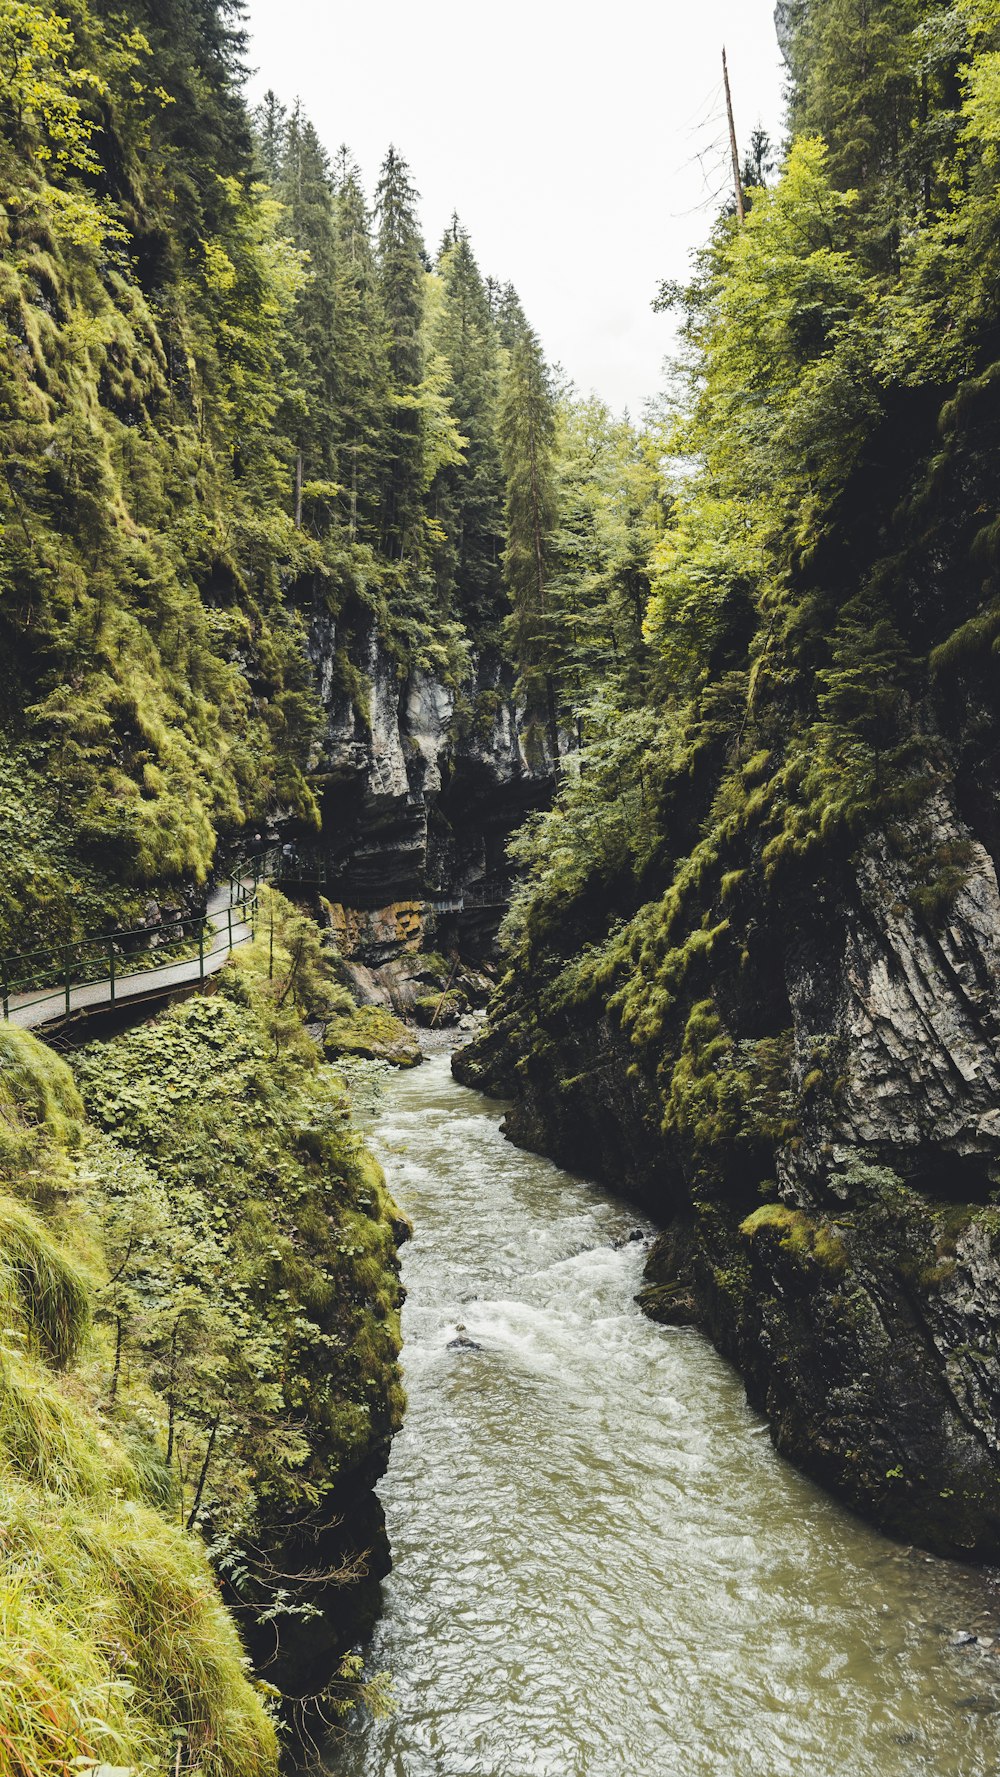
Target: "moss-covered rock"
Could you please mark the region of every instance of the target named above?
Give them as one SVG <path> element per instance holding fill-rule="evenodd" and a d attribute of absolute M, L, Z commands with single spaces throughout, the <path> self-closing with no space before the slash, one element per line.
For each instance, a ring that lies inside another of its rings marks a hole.
<path fill-rule="evenodd" d="M 455 1025 L 469 1009 L 469 1002 L 465 994 L 460 989 L 452 987 L 444 991 L 419 996 L 415 1001 L 413 1011 L 415 1020 L 425 1028 L 443 1028 Z"/>
<path fill-rule="evenodd" d="M 353 1056 L 364 1059 L 386 1061 L 392 1065 L 406 1068 L 418 1065 L 423 1058 L 419 1043 L 400 1018 L 383 1006 L 361 1006 L 339 1016 L 326 1025 L 324 1032 L 324 1051 L 328 1057 Z"/>

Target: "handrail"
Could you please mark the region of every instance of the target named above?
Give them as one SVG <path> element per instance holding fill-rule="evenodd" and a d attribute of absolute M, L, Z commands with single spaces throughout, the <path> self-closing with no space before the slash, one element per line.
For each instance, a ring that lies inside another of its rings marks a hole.
<path fill-rule="evenodd" d="M 59 1008 L 48 1017 L 29 1019 L 32 1024 L 49 1022 L 94 1005 L 116 1005 L 120 997 L 136 997 L 134 989 L 122 995 L 122 983 L 146 980 L 152 990 L 166 972 L 180 983 L 187 978 L 203 982 L 211 964 L 254 936 L 257 922 L 259 884 L 274 872 L 281 853 L 279 846 L 268 846 L 238 862 L 228 877 L 228 891 L 213 909 L 210 903 L 202 913 L 142 927 L 121 928 L 99 936 L 60 941 L 50 946 L 0 956 L 0 1001 L 4 1023 L 51 1002 Z M 188 947 L 185 955 L 168 954 L 179 945 Z M 79 1000 L 80 990 L 92 990 L 85 1002 Z M 104 997 L 91 997 L 102 987 L 108 989 Z M 179 934 L 164 940 L 164 931 Z"/>

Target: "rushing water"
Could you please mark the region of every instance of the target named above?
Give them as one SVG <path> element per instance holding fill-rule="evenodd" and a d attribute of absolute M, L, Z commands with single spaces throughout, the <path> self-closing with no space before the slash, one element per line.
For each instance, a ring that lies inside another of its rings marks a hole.
<path fill-rule="evenodd" d="M 392 1670 L 398 1706 L 393 1718 L 360 1731 L 330 1756 L 336 1777 L 997 1777 L 1000 1760 L 1000 1659 L 997 1652 L 948 1645 L 956 1630 L 990 1633 L 998 1596 L 983 1576 L 899 1547 L 865 1528 L 774 1455 L 761 1420 L 747 1408 L 739 1381 L 698 1333 L 654 1327 L 633 1306 L 644 1254 L 622 1241 L 636 1225 L 636 1212 L 542 1160 L 512 1148 L 498 1133 L 502 1107 L 451 1082 L 447 1055 L 435 1055 L 420 1069 L 391 1078 L 369 1134 L 397 1197 L 417 1228 L 404 1256 L 407 1416 L 381 1490 L 395 1557 L 371 1664 Z M 481 1350 L 450 1348 L 460 1322 Z"/>

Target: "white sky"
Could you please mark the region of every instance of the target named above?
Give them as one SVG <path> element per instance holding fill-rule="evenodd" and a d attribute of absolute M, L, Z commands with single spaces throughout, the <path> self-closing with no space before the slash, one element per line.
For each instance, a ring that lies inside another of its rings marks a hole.
<path fill-rule="evenodd" d="M 514 283 L 547 352 L 585 393 L 593 389 L 618 410 L 627 405 L 635 417 L 662 386 L 661 364 L 672 343 L 673 323 L 649 308 L 660 279 L 685 277 L 690 252 L 705 236 L 728 173 L 720 53 L 726 43 L 741 153 L 757 120 L 780 137 L 782 67 L 772 24 L 773 0 L 623 0 L 599 6 L 588 0 L 420 0 L 248 0 L 252 101 L 270 86 L 287 105 L 299 97 L 330 151 L 349 143 L 371 193 L 385 148 L 392 140 L 409 162 L 417 185 L 427 246 L 434 253 L 451 212 L 457 209 L 483 272 Z"/>

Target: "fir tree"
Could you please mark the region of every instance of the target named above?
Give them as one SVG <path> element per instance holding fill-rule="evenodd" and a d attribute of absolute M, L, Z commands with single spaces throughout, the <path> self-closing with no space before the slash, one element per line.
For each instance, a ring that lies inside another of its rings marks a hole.
<path fill-rule="evenodd" d="M 298 297 L 294 336 L 304 401 L 291 422 L 296 444 L 295 473 L 295 518 L 300 526 L 303 514 L 303 488 L 310 483 L 331 483 L 335 475 L 337 360 L 335 203 L 328 158 L 314 128 L 297 104 L 287 123 L 278 190 L 286 207 L 296 248 L 308 254 L 308 276 Z"/>
<path fill-rule="evenodd" d="M 335 165 L 337 255 L 336 259 L 337 375 L 336 410 L 339 476 L 350 538 L 376 543 L 381 538 L 381 493 L 384 480 L 389 397 L 388 341 L 382 305 L 379 276 L 372 245 L 369 215 L 357 168 L 346 147 L 341 146 Z"/>

